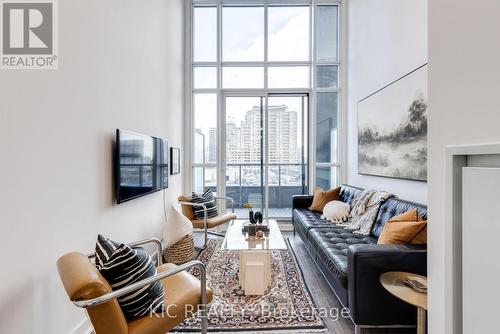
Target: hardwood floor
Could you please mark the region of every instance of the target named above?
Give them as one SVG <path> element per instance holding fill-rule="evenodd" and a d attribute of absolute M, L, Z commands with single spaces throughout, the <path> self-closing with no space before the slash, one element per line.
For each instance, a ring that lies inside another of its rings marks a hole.
<path fill-rule="evenodd" d="M 301 268 L 306 284 L 317 307 L 319 308 L 338 310 L 338 317 L 328 317 L 324 318 L 325 324 L 327 326 L 329 334 L 347 334 L 354 333 L 354 326 L 352 322 L 349 318 L 343 318 L 340 313 L 342 309 L 342 306 L 317 267 L 310 256 L 302 241 L 298 235 L 294 237 L 292 232 L 283 232 L 284 237 L 288 238 Z M 363 329 L 362 334 L 411 334 L 416 333 L 416 329 Z M 200 246 L 203 242 L 203 237 L 201 233 L 195 233 L 195 244 Z M 215 236 L 211 235 L 210 238 L 218 238 Z"/>

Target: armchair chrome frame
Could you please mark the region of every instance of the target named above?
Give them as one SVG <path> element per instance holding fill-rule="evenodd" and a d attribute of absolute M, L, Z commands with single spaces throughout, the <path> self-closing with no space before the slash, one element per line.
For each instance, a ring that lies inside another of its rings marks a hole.
<path fill-rule="evenodd" d="M 207 244 L 208 240 L 208 234 L 210 234 L 224 237 L 224 234 L 219 233 L 211 231 L 208 230 L 208 221 L 207 208 L 205 204 L 207 202 L 203 203 L 196 203 L 181 201 L 179 201 L 179 204 L 184 205 L 188 205 L 193 207 L 195 206 L 199 206 L 203 208 L 204 216 L 203 221 L 204 219 L 204 243 L 203 248 L 205 248 Z M 215 199 L 229 201 L 231 204 L 231 208 L 233 214 L 235 212 L 234 203 L 234 199 L 230 198 L 231 197 L 214 196 Z"/>
<path fill-rule="evenodd" d="M 170 270 L 158 273 L 155 275 L 125 287 L 95 298 L 87 300 L 81 300 L 73 301 L 74 305 L 81 308 L 86 308 L 96 306 L 105 303 L 148 285 L 152 284 L 163 279 L 194 267 L 198 267 L 200 271 L 201 291 L 201 301 L 199 311 L 199 316 L 201 320 L 201 333 L 206 334 L 208 329 L 207 314 L 207 287 L 206 270 L 205 266 L 201 261 L 193 260 Z M 127 244 L 133 247 L 149 243 L 155 243 L 157 246 L 157 259 L 158 265 L 162 265 L 162 250 L 161 241 L 155 237 L 134 242 Z M 95 254 L 88 254 L 88 258 L 94 258 Z"/>

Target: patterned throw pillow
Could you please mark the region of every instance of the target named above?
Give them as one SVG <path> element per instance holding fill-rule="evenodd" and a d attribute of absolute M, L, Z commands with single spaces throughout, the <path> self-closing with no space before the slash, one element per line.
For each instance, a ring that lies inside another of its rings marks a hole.
<path fill-rule="evenodd" d="M 155 265 L 150 256 L 143 248 L 133 248 L 125 244 L 113 241 L 101 235 L 98 235 L 95 252 L 95 258 L 96 266 L 111 286 L 114 291 L 149 277 L 154 276 L 157 272 Z M 164 309 L 164 290 L 161 282 L 157 282 L 153 284 L 127 294 L 118 298 L 118 302 L 125 316 L 129 319 L 136 317 L 146 316 L 156 312 L 162 312 Z"/>
<path fill-rule="evenodd" d="M 204 204 L 207 208 L 207 218 L 215 218 L 218 214 L 217 210 L 216 201 L 210 189 L 206 190 L 202 195 L 192 192 L 192 203 L 200 203 Z M 200 220 L 204 218 L 204 211 L 202 206 L 194 206 L 193 208 L 196 219 Z"/>

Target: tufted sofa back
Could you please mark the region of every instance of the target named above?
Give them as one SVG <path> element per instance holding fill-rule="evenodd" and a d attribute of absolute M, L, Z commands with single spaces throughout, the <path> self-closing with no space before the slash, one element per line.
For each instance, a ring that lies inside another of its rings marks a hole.
<path fill-rule="evenodd" d="M 363 190 L 360 188 L 355 187 L 347 185 L 342 185 L 341 187 L 340 200 L 352 206 L 352 202 L 355 196 Z"/>
<path fill-rule="evenodd" d="M 401 214 L 414 208 L 417 208 L 418 213 L 423 219 L 427 219 L 427 209 L 425 205 L 399 199 L 400 198 L 390 198 L 383 203 L 380 208 L 374 224 L 372 228 L 371 236 L 377 238 L 379 237 L 384 227 L 386 222 L 391 218 L 397 215 Z"/>
<path fill-rule="evenodd" d="M 379 237 L 387 221 L 394 216 L 401 214 L 414 208 L 417 208 L 419 214 L 423 219 L 427 219 L 427 207 L 424 205 L 396 198 L 390 198 L 383 203 L 380 208 L 371 232 L 371 236 L 375 238 Z M 355 196 L 364 189 L 348 185 L 342 185 L 341 187 L 340 200 L 351 205 L 352 207 L 352 202 Z"/>

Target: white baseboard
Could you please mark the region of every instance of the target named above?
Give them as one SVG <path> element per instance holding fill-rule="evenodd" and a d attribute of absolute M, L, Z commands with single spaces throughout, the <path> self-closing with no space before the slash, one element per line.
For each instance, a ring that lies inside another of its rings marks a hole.
<path fill-rule="evenodd" d="M 87 318 L 83 318 L 78 325 L 73 329 L 72 334 L 89 334 L 94 333 L 93 330 L 93 328 L 91 324 Z"/>

